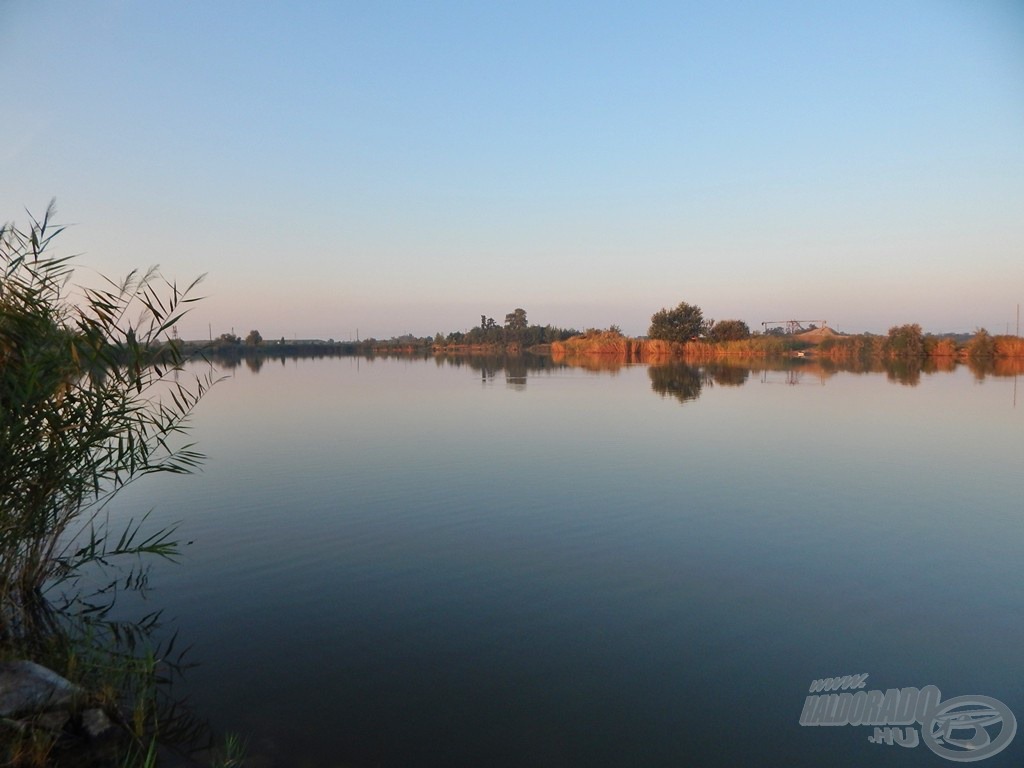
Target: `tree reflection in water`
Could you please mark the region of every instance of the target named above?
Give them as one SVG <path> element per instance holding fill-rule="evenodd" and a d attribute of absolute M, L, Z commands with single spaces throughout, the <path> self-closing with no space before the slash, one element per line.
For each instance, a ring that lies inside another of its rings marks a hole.
<path fill-rule="evenodd" d="M 648 370 L 652 389 L 663 397 L 671 396 L 683 403 L 698 399 L 705 383 L 705 376 L 699 368 L 680 363 L 674 363 L 666 365 L 650 366 Z"/>

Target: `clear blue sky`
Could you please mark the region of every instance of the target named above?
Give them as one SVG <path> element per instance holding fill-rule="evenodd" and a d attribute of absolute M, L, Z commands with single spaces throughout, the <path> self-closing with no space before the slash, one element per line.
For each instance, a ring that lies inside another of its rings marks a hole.
<path fill-rule="evenodd" d="M 884 332 L 892 324 L 918 322 L 931 331 L 1006 330 L 1024 296 L 1024 3 L 1019 0 L 897 0 L 746 2 L 193 2 L 0 0 L 0 220 L 22 222 L 54 198 L 66 224 L 61 251 L 81 253 L 81 281 L 155 264 L 181 282 L 205 272 L 204 300 L 179 330 L 188 338 L 258 328 L 265 337 L 363 337 L 459 330 L 523 306 L 532 322 L 581 327 L 619 324 L 627 333 L 645 333 L 652 312 L 683 300 L 703 306 L 706 316 L 747 320 L 824 319 L 839 330 Z"/>

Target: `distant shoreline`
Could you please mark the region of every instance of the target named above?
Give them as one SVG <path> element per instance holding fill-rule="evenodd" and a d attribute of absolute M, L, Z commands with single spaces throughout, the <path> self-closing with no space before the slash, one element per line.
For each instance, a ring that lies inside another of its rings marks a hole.
<path fill-rule="evenodd" d="M 527 354 L 552 357 L 555 361 L 576 357 L 615 357 L 627 362 L 664 362 L 673 360 L 818 358 L 839 362 L 857 359 L 900 360 L 948 359 L 963 361 L 970 359 L 1024 359 L 1024 339 L 1010 335 L 993 336 L 980 332 L 966 341 L 950 336 L 919 336 L 916 345 L 902 347 L 894 343 L 894 337 L 871 334 L 852 335 L 809 333 L 784 335 L 758 335 L 742 340 L 715 342 L 699 339 L 683 342 L 628 337 L 612 331 L 591 331 L 560 341 L 524 346 L 518 342 L 477 344 L 445 343 L 427 337 L 339 342 L 332 340 L 262 340 L 255 344 L 220 339 L 212 341 L 177 341 L 180 351 L 184 357 L 238 360 L 249 358 L 403 355 L 428 357 L 445 356 L 494 356 Z"/>

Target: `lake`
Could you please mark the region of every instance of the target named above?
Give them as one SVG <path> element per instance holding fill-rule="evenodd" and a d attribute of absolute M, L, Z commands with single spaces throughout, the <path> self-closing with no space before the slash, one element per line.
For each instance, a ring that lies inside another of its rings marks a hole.
<path fill-rule="evenodd" d="M 1015 377 L 956 371 L 920 375 L 912 387 L 887 374 L 831 372 L 812 366 L 778 369 L 616 366 L 606 370 L 557 365 L 546 359 L 499 360 L 367 359 L 357 357 L 265 361 L 224 371 L 226 377 L 194 413 L 192 437 L 208 456 L 203 472 L 191 477 L 146 477 L 117 499 L 115 518 L 153 509 L 152 526 L 180 520 L 179 536 L 190 543 L 181 564 L 155 566 L 147 605 L 161 609 L 196 663 L 178 688 L 216 729 L 247 736 L 253 766 L 939 766 L 981 754 L 984 766 L 1021 765 L 1024 738 L 1012 736 L 1010 721 L 1024 716 L 1024 403 L 1018 402 Z M 842 716 L 815 700 L 808 703 L 812 681 L 867 673 L 859 691 L 903 691 L 879 710 L 879 700 L 838 689 L 833 700 L 891 725 L 928 685 L 939 689 L 946 708 L 921 709 L 925 721 L 876 731 L 870 724 L 800 725 Z M 983 705 L 1000 713 L 994 725 L 967 715 Z M 960 713 L 945 741 L 930 735 Z M 958 697 L 989 697 L 980 704 L 950 702 Z M 922 731 L 917 747 L 899 745 Z"/>

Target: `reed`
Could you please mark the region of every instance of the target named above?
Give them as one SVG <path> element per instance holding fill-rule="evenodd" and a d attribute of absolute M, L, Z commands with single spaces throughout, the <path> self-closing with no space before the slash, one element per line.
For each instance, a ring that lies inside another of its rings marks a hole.
<path fill-rule="evenodd" d="M 616 357 L 625 363 L 640 362 L 658 363 L 674 360 L 714 360 L 728 357 L 739 358 L 764 358 L 785 356 L 794 348 L 792 343 L 776 337 L 752 337 L 747 339 L 717 342 L 698 340 L 680 342 L 658 339 L 636 339 L 609 332 L 595 332 L 551 343 L 551 354 L 555 360 L 570 358 L 576 359 L 586 356 L 599 356 Z"/>
<path fill-rule="evenodd" d="M 822 358 L 841 363 L 851 363 L 858 362 L 864 364 L 873 360 L 880 360 L 885 354 L 885 337 L 878 336 L 871 334 L 859 334 L 841 337 L 831 337 L 823 340 L 818 349 L 818 353 Z"/>
<path fill-rule="evenodd" d="M 51 224 L 52 204 L 42 219 L 33 218 L 26 231 L 9 224 L 0 229 L 0 640 L 32 633 L 32 613 L 44 602 L 47 590 L 76 576 L 88 563 L 105 563 L 117 556 L 147 554 L 173 558 L 177 550 L 170 528 L 146 534 L 135 520 L 119 532 L 111 531 L 103 508 L 122 487 L 153 472 L 188 473 L 203 459 L 191 444 L 178 445 L 191 412 L 213 381 L 208 377 L 181 381 L 182 359 L 168 333 L 194 300 L 195 282 L 183 289 L 162 279 L 156 271 L 133 272 L 121 282 L 107 281 L 100 289 L 84 288 L 74 300 L 67 287 L 74 268 L 68 258 L 50 256 L 51 243 L 62 229 Z"/>

